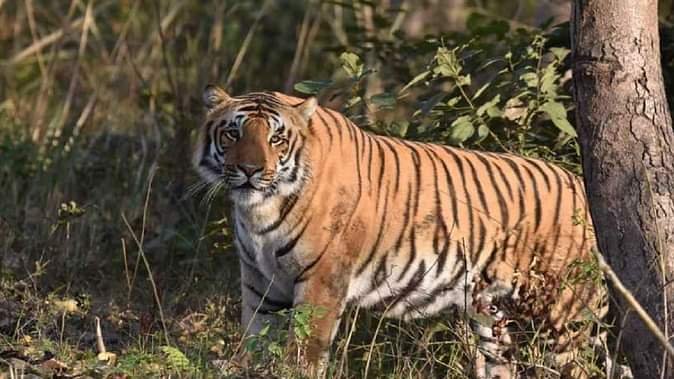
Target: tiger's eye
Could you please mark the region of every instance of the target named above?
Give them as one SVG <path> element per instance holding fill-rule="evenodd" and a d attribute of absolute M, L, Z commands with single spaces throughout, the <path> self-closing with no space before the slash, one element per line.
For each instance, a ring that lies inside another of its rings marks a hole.
<path fill-rule="evenodd" d="M 225 132 L 228 138 L 235 140 L 239 138 L 239 134 L 238 130 L 229 130 Z"/>
<path fill-rule="evenodd" d="M 281 143 L 282 141 L 281 137 L 275 135 L 271 137 L 270 142 L 270 143 L 275 145 Z"/>

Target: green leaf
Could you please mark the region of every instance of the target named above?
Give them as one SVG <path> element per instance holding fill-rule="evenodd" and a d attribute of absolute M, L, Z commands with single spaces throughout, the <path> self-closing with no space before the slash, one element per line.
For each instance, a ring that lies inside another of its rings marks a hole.
<path fill-rule="evenodd" d="M 472 97 L 471 100 L 475 100 L 489 87 L 492 83 L 490 82 L 488 82 L 478 89 Z"/>
<path fill-rule="evenodd" d="M 455 107 L 463 98 L 461 96 L 457 96 L 452 98 L 447 101 L 447 106 L 451 108 Z"/>
<path fill-rule="evenodd" d="M 315 95 L 324 89 L 330 86 L 333 82 L 330 80 L 305 80 L 294 85 L 294 89 L 298 92 L 311 95 Z"/>
<path fill-rule="evenodd" d="M 273 355 L 277 357 L 282 357 L 284 352 L 282 346 L 278 343 L 274 341 L 273 341 L 271 342 L 270 342 L 267 348 L 269 352 Z"/>
<path fill-rule="evenodd" d="M 470 116 L 461 116 L 452 122 L 450 131 L 449 136 L 450 140 L 455 143 L 461 143 L 465 141 L 471 137 L 475 132 L 475 127 L 474 127 Z"/>
<path fill-rule="evenodd" d="M 490 115 L 495 113 L 493 109 L 494 108 L 498 109 L 498 105 L 500 101 L 500 94 L 498 94 L 495 96 L 489 101 L 483 104 L 477 109 L 476 113 L 478 116 L 482 116 L 485 112 Z M 491 113 L 490 112 L 491 109 Z"/>
<path fill-rule="evenodd" d="M 572 136 L 576 138 L 577 134 L 573 127 L 569 122 L 567 118 L 567 114 L 566 110 L 562 104 L 558 102 L 552 101 L 548 101 L 541 106 L 540 110 L 546 113 L 557 128 L 558 128 L 563 132 Z"/>
<path fill-rule="evenodd" d="M 555 65 L 551 64 L 544 68 L 543 73 L 540 84 L 541 92 L 549 98 L 553 97 L 552 98 L 556 97 L 558 85 L 557 84 L 557 79 L 559 78 L 559 74 L 557 73 Z"/>
<path fill-rule="evenodd" d="M 416 76 L 401 89 L 400 92 L 403 92 L 412 86 L 423 80 L 427 78 L 431 72 L 429 71 L 424 71 Z"/>
<path fill-rule="evenodd" d="M 475 142 L 480 142 L 486 138 L 489 134 L 489 129 L 486 124 L 482 123 L 479 124 L 477 131 L 477 141 Z"/>
<path fill-rule="evenodd" d="M 470 86 L 472 81 L 471 79 L 471 75 L 469 74 L 465 75 L 460 75 L 456 77 L 456 84 L 459 86 Z"/>
<path fill-rule="evenodd" d="M 551 47 L 549 50 L 555 57 L 558 61 L 562 61 L 570 52 L 570 50 L 562 47 Z"/>
<path fill-rule="evenodd" d="M 450 50 L 444 47 L 440 47 L 437 51 L 434 60 L 437 66 L 433 68 L 433 73 L 439 76 L 449 77 L 453 78 L 457 78 L 460 74 L 462 68 L 460 64 L 456 55 L 456 50 Z"/>
<path fill-rule="evenodd" d="M 340 60 L 342 64 L 342 67 L 353 80 L 359 80 L 363 74 L 363 64 L 360 58 L 357 54 L 350 52 L 343 52 L 340 56 Z"/>
<path fill-rule="evenodd" d="M 538 76 L 533 72 L 526 72 L 520 76 L 520 79 L 524 81 L 529 88 L 536 88 L 538 85 Z"/>
<path fill-rule="evenodd" d="M 249 352 L 253 352 L 257 349 L 259 342 L 257 338 L 248 338 L 245 344 L 245 351 Z"/>
<path fill-rule="evenodd" d="M 270 329 L 270 325 L 268 324 L 267 324 L 259 331 L 258 336 L 266 336 L 268 333 Z"/>
<path fill-rule="evenodd" d="M 388 92 L 384 92 L 379 94 L 373 95 L 370 99 L 371 103 L 378 107 L 382 108 L 386 108 L 393 107 L 396 103 L 396 96 Z"/>

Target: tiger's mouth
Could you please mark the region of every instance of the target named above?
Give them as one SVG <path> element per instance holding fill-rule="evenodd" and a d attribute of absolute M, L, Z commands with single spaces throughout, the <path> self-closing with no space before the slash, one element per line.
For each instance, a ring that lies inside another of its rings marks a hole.
<path fill-rule="evenodd" d="M 262 191 L 265 189 L 263 188 L 256 187 L 249 181 L 248 181 L 244 183 L 236 186 L 232 186 L 230 189 L 234 191 Z"/>

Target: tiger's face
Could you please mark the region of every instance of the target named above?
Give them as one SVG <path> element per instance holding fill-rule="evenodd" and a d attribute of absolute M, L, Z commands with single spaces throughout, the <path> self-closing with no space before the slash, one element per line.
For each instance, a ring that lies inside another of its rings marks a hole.
<path fill-rule="evenodd" d="M 214 86 L 206 86 L 203 97 L 208 110 L 207 117 L 195 150 L 194 163 L 202 178 L 210 184 L 227 189 L 233 200 L 251 203 L 281 192 L 290 192 L 299 185 L 306 171 L 302 155 L 305 149 L 308 131 L 307 124 L 317 106 L 315 98 L 311 98 L 294 107 L 284 104 L 271 93 L 255 93 L 239 97 L 231 97 L 221 88 Z"/>

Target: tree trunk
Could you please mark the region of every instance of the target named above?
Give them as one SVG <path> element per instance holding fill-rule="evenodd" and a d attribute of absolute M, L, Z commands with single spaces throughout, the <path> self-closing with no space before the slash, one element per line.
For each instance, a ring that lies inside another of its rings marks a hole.
<path fill-rule="evenodd" d="M 610 1 L 606 0 L 576 0 L 572 14 L 572 36 L 574 55 L 573 71 L 577 122 L 582 152 L 586 187 L 600 251 L 620 278 L 666 334 L 674 329 L 674 319 L 668 313 L 674 312 L 674 294 L 671 283 L 674 278 L 674 132 L 666 99 L 660 63 L 657 0 Z M 663 349 L 635 315 L 627 312 L 628 305 L 616 294 L 619 315 L 626 317 L 622 332 L 621 347 L 627 357 L 636 378 L 674 377 L 671 362 L 664 358 Z"/>

